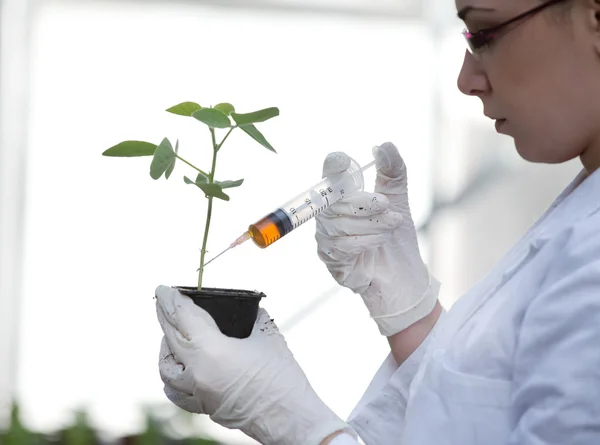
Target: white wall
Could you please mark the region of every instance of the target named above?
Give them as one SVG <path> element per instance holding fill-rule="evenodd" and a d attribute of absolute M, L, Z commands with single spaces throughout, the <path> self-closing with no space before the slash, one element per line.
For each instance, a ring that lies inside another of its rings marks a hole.
<path fill-rule="evenodd" d="M 24 191 L 26 158 L 27 154 L 26 137 L 29 37 L 27 24 L 30 20 L 31 4 L 28 0 L 2 0 L 0 4 L 0 207 L 0 426 L 6 418 L 16 380 L 15 365 L 17 348 L 16 341 L 16 333 L 19 315 L 19 302 L 21 295 L 21 280 L 22 268 Z"/>

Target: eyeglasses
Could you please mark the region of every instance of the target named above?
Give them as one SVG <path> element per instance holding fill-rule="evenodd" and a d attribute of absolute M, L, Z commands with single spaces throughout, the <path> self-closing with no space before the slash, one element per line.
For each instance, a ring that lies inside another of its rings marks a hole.
<path fill-rule="evenodd" d="M 509 25 L 521 20 L 531 17 L 551 6 L 567 1 L 568 0 L 550 0 L 520 14 L 498 25 L 480 30 L 476 32 L 472 33 L 465 29 L 463 32 L 463 36 L 465 37 L 469 51 L 478 61 L 481 57 L 481 53 L 489 46 L 489 44 L 500 36 L 502 30 Z"/>

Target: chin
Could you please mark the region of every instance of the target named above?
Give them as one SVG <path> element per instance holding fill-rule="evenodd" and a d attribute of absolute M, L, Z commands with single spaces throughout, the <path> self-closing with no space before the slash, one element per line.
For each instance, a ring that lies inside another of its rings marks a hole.
<path fill-rule="evenodd" d="M 579 156 L 579 153 L 575 152 L 565 151 L 564 146 L 555 142 L 546 144 L 536 143 L 530 143 L 528 144 L 518 143 L 515 138 L 515 146 L 518 153 L 524 160 L 532 163 L 549 164 L 560 164 L 571 160 Z"/>
<path fill-rule="evenodd" d="M 548 144 L 550 143 L 542 143 L 538 142 L 534 143 L 530 141 L 526 143 L 515 138 L 515 145 L 517 152 L 523 160 L 533 163 L 556 164 L 566 162 L 574 158 L 576 156 L 568 156 L 559 149 L 556 143 Z"/>
<path fill-rule="evenodd" d="M 514 142 L 516 150 L 520 157 L 526 161 L 535 163 L 539 162 L 543 162 L 539 147 L 537 147 L 533 144 L 521 141 L 515 137 Z"/>

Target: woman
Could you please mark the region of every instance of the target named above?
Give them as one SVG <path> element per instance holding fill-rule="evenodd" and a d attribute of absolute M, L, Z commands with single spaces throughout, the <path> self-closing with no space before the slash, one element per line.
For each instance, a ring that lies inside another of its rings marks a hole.
<path fill-rule="evenodd" d="M 268 315 L 262 310 L 252 337 L 241 341 L 222 336 L 209 316 L 171 288 L 161 287 L 157 290 L 157 314 L 164 332 L 160 369 L 168 398 L 187 411 L 207 414 L 226 427 L 237 428 L 264 444 L 356 444 L 358 435 L 367 445 L 417 445 L 600 444 L 600 0 L 455 0 L 459 16 L 465 22 L 468 47 L 458 82 L 459 90 L 482 100 L 485 115 L 494 120 L 498 132 L 511 136 L 521 157 L 533 163 L 562 163 L 579 156 L 584 169 L 494 269 L 446 313 L 437 302 L 438 286 L 421 259 L 408 203 L 406 171 L 402 160 L 393 144 L 383 144 L 376 156 L 379 167 L 375 194 L 361 194 L 340 202 L 318 217 L 316 234 L 320 257 L 338 283 L 361 295 L 380 331 L 390 342 L 391 352 L 347 424 L 331 412 L 315 394 Z M 326 157 L 324 174 L 343 171 L 349 163 L 346 155 L 338 153 Z"/>

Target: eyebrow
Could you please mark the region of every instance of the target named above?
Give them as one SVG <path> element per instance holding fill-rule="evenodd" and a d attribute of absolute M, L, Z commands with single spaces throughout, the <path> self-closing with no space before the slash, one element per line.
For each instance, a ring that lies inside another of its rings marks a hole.
<path fill-rule="evenodd" d="M 491 12 L 495 10 L 492 8 L 481 7 L 469 6 L 465 6 L 459 10 L 457 14 L 458 18 L 464 21 L 469 13 L 477 11 L 487 12 Z"/>

